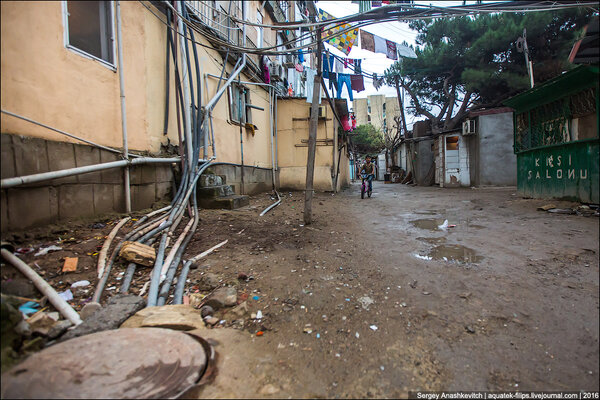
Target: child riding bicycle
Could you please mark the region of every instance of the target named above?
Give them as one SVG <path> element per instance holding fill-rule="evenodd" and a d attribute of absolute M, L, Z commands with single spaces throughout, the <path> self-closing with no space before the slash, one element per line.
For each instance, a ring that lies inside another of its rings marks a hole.
<path fill-rule="evenodd" d="M 363 173 L 367 175 L 366 178 L 368 182 L 368 189 L 370 193 L 372 190 L 372 181 L 374 178 L 374 173 L 375 171 L 374 164 L 371 163 L 371 157 L 367 155 L 365 164 L 361 167 L 360 173 L 363 174 Z"/>

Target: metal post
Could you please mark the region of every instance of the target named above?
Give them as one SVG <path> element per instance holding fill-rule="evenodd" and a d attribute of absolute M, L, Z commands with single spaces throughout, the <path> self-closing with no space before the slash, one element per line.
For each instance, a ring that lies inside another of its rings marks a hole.
<path fill-rule="evenodd" d="M 192 127 L 190 91 L 189 86 L 189 71 L 187 70 L 186 57 L 185 40 L 187 40 L 187 36 L 182 36 L 180 42 L 182 74 L 182 81 L 184 101 L 183 110 L 185 133 L 185 137 L 189 171 L 192 171 L 193 167 Z M 184 34 L 183 21 L 181 17 L 178 20 L 178 32 L 181 36 Z M 183 1 L 176 1 L 177 12 L 182 15 L 184 6 Z"/>
<path fill-rule="evenodd" d="M 317 37 L 317 50 L 316 54 L 317 62 L 317 73 L 314 78 L 314 83 L 309 129 L 307 164 L 306 181 L 304 216 L 304 223 L 307 225 L 312 222 L 312 205 L 313 191 L 314 169 L 316 146 L 316 140 L 318 125 L 318 113 L 321 78 L 321 65 L 322 43 L 321 35 L 322 29 L 320 28 L 316 31 Z"/>
<path fill-rule="evenodd" d="M 123 156 L 125 160 L 129 160 L 128 151 L 127 126 L 124 81 L 123 56 L 122 31 L 120 1 L 117 1 L 116 8 L 117 30 L 118 54 L 119 81 L 120 85 L 120 96 L 122 123 L 123 149 Z M 131 212 L 130 176 L 129 165 L 126 165 L 124 169 L 124 186 L 125 208 L 127 213 Z"/>

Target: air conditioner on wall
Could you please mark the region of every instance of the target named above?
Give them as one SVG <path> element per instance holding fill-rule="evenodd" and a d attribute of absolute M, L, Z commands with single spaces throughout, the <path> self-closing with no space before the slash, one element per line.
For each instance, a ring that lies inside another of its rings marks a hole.
<path fill-rule="evenodd" d="M 283 75 L 283 67 L 280 63 L 276 62 L 275 61 L 272 65 L 271 72 L 271 78 L 274 80 L 279 81 L 283 81 L 284 76 Z"/>
<path fill-rule="evenodd" d="M 476 133 L 476 121 L 471 119 L 470 119 L 463 122 L 462 130 L 462 134 L 465 135 L 472 135 Z"/>

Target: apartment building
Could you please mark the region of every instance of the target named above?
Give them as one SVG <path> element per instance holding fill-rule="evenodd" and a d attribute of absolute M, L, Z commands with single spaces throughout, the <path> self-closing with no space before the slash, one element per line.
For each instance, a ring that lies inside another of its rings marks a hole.
<path fill-rule="evenodd" d="M 394 117 L 400 116 L 400 111 L 397 97 L 387 97 L 384 95 L 370 95 L 365 98 L 355 98 L 353 101 L 353 111 L 356 117 L 357 125 L 370 124 L 383 132 L 386 129 L 393 129 L 394 125 Z"/>

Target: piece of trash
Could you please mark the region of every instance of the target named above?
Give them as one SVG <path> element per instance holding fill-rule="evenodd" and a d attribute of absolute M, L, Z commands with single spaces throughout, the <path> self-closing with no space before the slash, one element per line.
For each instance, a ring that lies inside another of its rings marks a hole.
<path fill-rule="evenodd" d="M 263 318 L 263 315 L 261 310 L 258 310 L 256 314 L 256 319 L 260 320 L 261 319 Z"/>
<path fill-rule="evenodd" d="M 317 340 L 318 339 L 320 338 L 320 334 L 318 332 L 316 335 Z"/>
<path fill-rule="evenodd" d="M 264 334 L 264 332 L 262 331 L 258 331 L 256 334 L 256 336 L 263 336 Z"/>
<path fill-rule="evenodd" d="M 260 297 L 258 296 L 253 296 L 252 299 L 256 301 L 260 299 Z"/>
<path fill-rule="evenodd" d="M 448 225 L 448 228 L 452 228 L 457 226 L 454 224 L 450 225 Z"/>
<path fill-rule="evenodd" d="M 23 304 L 19 307 L 19 311 L 25 315 L 32 314 L 37 312 L 40 306 L 38 303 L 29 301 Z"/>
<path fill-rule="evenodd" d="M 239 273 L 238 274 L 237 279 L 240 280 L 246 280 L 248 279 L 248 275 L 246 273 L 242 272 L 241 272 Z"/>
<path fill-rule="evenodd" d="M 441 230 L 446 230 L 448 226 L 448 220 L 446 219 L 443 224 L 442 224 L 437 227 Z"/>
<path fill-rule="evenodd" d="M 307 327 L 306 326 L 303 330 L 304 333 L 311 334 L 312 332 L 312 328 Z"/>
<path fill-rule="evenodd" d="M 475 333 L 475 329 L 473 327 L 469 326 L 465 326 L 465 328 L 467 332 L 472 334 Z"/>
<path fill-rule="evenodd" d="M 556 208 L 557 207 L 553 204 L 548 204 L 537 208 L 537 210 L 542 211 L 548 211 L 548 210 Z"/>
<path fill-rule="evenodd" d="M 30 247 L 28 248 L 18 248 L 16 249 L 16 253 L 23 254 L 28 254 L 34 251 L 35 249 Z"/>
<path fill-rule="evenodd" d="M 90 285 L 90 282 L 87 280 L 80 280 L 82 281 L 78 281 L 72 284 L 71 287 L 72 288 L 84 287 Z"/>
<path fill-rule="evenodd" d="M 415 280 L 409 284 L 412 289 L 413 287 L 413 289 L 417 287 L 418 282 L 419 281 Z"/>
<path fill-rule="evenodd" d="M 75 272 L 77 269 L 78 261 L 78 257 L 65 257 L 64 266 L 63 264 L 62 272 Z"/>
<path fill-rule="evenodd" d="M 68 289 L 65 291 L 57 294 L 59 294 L 60 298 L 61 296 L 65 301 L 69 301 L 74 299 L 73 295 L 70 289 Z"/>
<path fill-rule="evenodd" d="M 375 325 L 370 325 L 370 326 L 369 328 L 374 331 L 377 331 L 378 329 L 379 328 Z"/>
<path fill-rule="evenodd" d="M 432 293 L 425 291 L 423 291 L 422 294 L 425 295 L 429 295 Z"/>
<path fill-rule="evenodd" d="M 54 245 L 52 245 L 46 248 L 40 248 L 40 252 L 39 250 L 35 255 L 36 256 L 40 256 L 48 254 L 48 252 L 62 250 L 62 248 L 58 246 Z"/>
<path fill-rule="evenodd" d="M 569 208 L 563 209 L 553 208 L 553 209 L 546 210 L 551 213 L 564 214 L 574 214 L 577 212 L 574 210 Z"/>
<path fill-rule="evenodd" d="M 104 223 L 93 223 L 95 224 L 91 224 L 90 227 L 92 229 L 100 229 L 106 227 L 106 224 Z"/>
<path fill-rule="evenodd" d="M 383 371 L 384 371 L 385 367 L 382 365 L 381 367 L 380 365 L 380 370 Z"/>
<path fill-rule="evenodd" d="M 357 338 L 361 337 L 360 336 L 360 335 L 357 331 L 355 334 L 356 339 Z"/>

